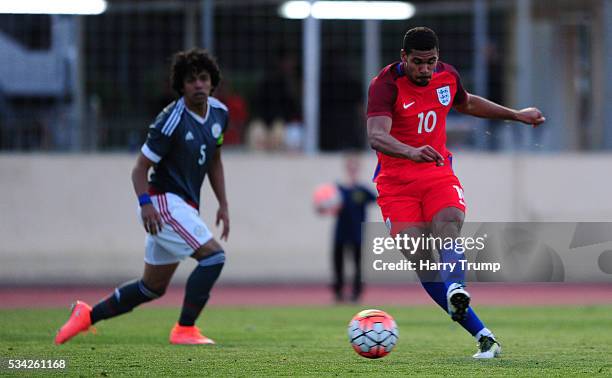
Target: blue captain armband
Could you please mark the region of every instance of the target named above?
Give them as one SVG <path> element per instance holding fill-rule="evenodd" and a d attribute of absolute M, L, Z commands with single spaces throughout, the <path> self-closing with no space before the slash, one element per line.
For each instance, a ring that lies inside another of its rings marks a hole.
<path fill-rule="evenodd" d="M 145 193 L 138 196 L 139 207 L 140 205 L 141 207 L 147 204 L 151 204 L 152 202 L 152 201 L 148 193 Z"/>

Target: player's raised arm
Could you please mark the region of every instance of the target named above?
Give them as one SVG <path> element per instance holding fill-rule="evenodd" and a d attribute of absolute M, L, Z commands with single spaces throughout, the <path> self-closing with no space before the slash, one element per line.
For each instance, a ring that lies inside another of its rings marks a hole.
<path fill-rule="evenodd" d="M 537 127 L 545 121 L 545 118 L 540 110 L 534 107 L 525 108 L 520 110 L 516 110 L 502 106 L 482 97 L 468 93 L 466 99 L 463 103 L 453 106 L 456 110 L 462 113 L 472 115 L 478 117 L 492 119 L 498 119 L 512 121 L 517 121 Z"/>
<path fill-rule="evenodd" d="M 416 162 L 435 162 L 439 165 L 444 165 L 444 159 L 441 154 L 432 147 L 428 145 L 417 147 L 410 146 L 399 141 L 390 134 L 392 119 L 387 116 L 374 116 L 367 119 L 367 129 L 368 141 L 371 147 L 377 151 L 390 156 L 412 160 Z"/>

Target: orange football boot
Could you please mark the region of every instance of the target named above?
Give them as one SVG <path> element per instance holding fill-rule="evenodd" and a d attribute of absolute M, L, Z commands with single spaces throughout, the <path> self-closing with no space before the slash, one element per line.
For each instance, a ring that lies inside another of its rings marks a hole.
<path fill-rule="evenodd" d="M 170 335 L 169 340 L 171 344 L 182 345 L 189 345 L 212 344 L 216 344 L 213 340 L 201 334 L 199 328 L 196 326 L 182 326 L 177 323 L 172 329 Z"/>
<path fill-rule="evenodd" d="M 68 320 L 58 331 L 55 338 L 55 344 L 59 345 L 64 343 L 80 333 L 88 331 L 91 326 L 90 314 L 93 308 L 86 303 L 81 301 L 77 301 L 72 306 L 72 311 Z"/>

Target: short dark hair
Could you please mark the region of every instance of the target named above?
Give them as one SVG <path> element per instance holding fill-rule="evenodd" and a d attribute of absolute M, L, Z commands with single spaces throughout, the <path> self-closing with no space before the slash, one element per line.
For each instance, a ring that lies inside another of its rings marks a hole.
<path fill-rule="evenodd" d="M 186 51 L 180 51 L 174 54 L 172 58 L 171 74 L 170 78 L 173 90 L 182 96 L 184 81 L 186 76 L 192 74 L 196 74 L 202 71 L 207 71 L 211 78 L 212 87 L 211 94 L 218 85 L 221 80 L 221 75 L 220 70 L 215 58 L 209 54 L 206 50 L 199 48 L 193 48 Z"/>
<path fill-rule="evenodd" d="M 439 42 L 436 33 L 432 30 L 426 27 L 416 27 L 407 31 L 404 37 L 403 42 L 403 48 L 406 54 L 410 54 L 411 50 L 426 51 L 431 50 L 435 48 L 439 51 Z"/>

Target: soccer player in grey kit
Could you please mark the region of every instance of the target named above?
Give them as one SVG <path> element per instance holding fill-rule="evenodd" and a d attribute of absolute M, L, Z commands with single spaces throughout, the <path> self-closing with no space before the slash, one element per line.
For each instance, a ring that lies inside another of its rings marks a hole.
<path fill-rule="evenodd" d="M 201 334 L 195 322 L 207 301 L 212 287 L 219 276 L 225 261 L 225 253 L 199 215 L 200 191 L 206 174 L 220 206 L 216 215 L 216 224 L 222 223 L 222 239 L 228 240 L 230 226 L 221 153 L 223 137 L 228 124 L 228 109 L 222 102 L 210 96 L 222 78 L 216 60 L 204 50 L 198 48 L 174 54 L 171 72 L 172 87 L 180 97 L 164 109 L 150 126 L 147 139 L 138 156 L 132 172 L 132 181 L 139 203 L 142 224 L 147 233 L 145 244 L 145 266 L 142 278 L 116 288 L 112 294 L 93 307 L 79 300 L 75 303 L 69 319 L 56 334 L 55 343 L 62 344 L 81 332 L 86 331 L 95 323 L 130 311 L 138 305 L 162 297 L 180 261 L 189 256 L 197 260 L 198 264 L 187 280 L 184 300 L 179 320 L 170 332 L 170 344 L 214 344 L 213 340 Z M 147 174 L 153 169 L 149 180 Z"/>

